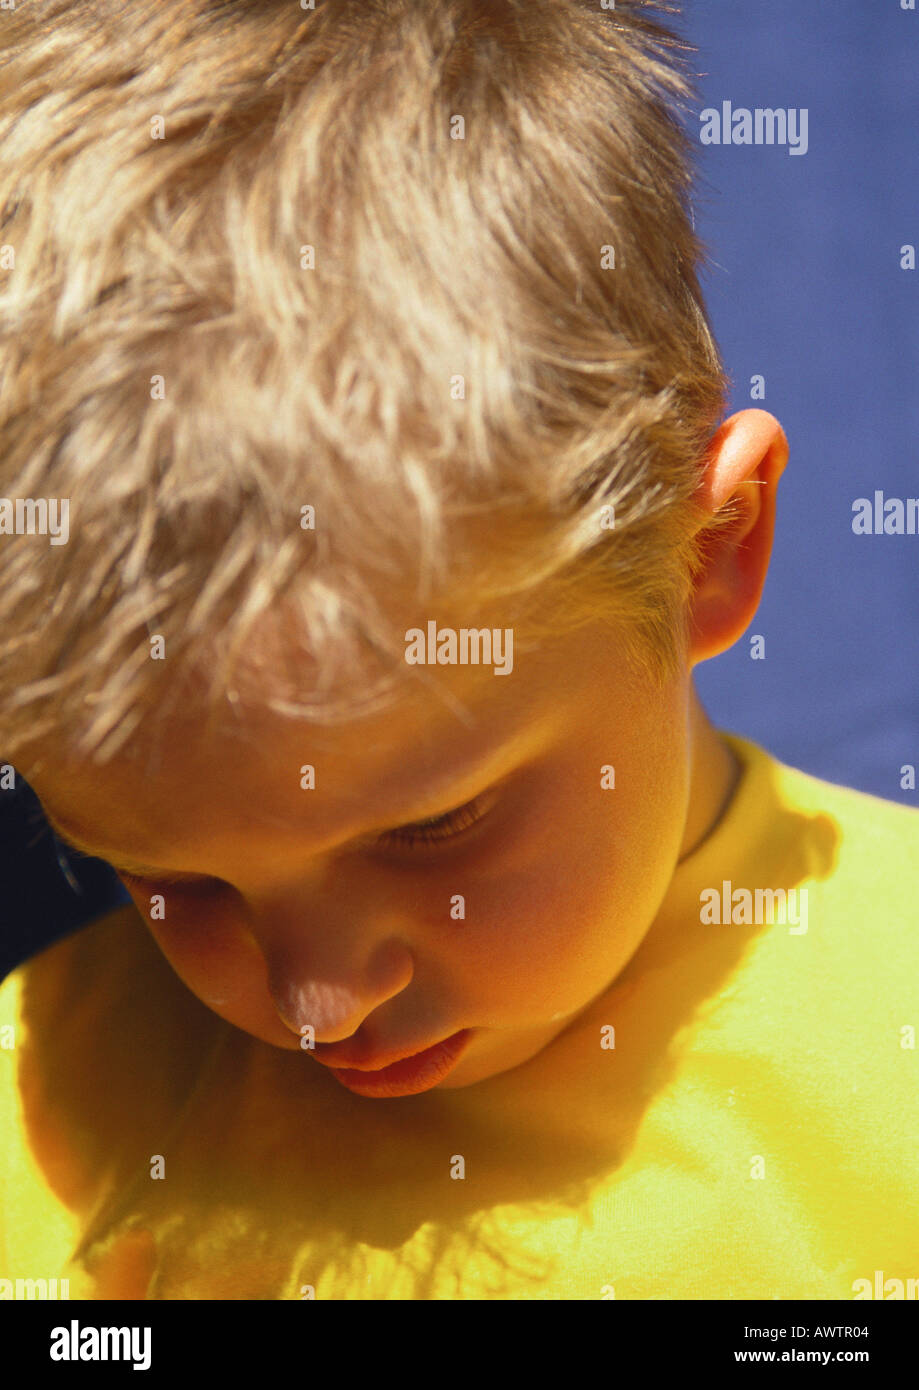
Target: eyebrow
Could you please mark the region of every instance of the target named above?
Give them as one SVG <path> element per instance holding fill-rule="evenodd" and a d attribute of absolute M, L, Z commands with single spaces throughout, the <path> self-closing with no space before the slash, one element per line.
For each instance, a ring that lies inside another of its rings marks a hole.
<path fill-rule="evenodd" d="M 164 877 L 177 882 L 198 882 L 209 876 L 200 874 L 186 873 L 112 859 L 88 844 L 72 831 L 66 830 L 43 808 L 45 818 L 56 836 L 65 846 L 89 857 L 101 859 L 117 872 L 137 877 L 154 879 Z"/>

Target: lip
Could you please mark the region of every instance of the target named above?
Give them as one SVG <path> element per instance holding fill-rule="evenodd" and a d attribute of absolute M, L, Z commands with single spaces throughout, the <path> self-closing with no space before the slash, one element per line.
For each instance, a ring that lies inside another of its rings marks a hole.
<path fill-rule="evenodd" d="M 418 1094 L 438 1084 L 456 1065 L 472 1037 L 472 1030 L 464 1029 L 419 1052 L 392 1059 L 383 1067 L 337 1067 L 324 1063 L 340 1083 L 357 1094 L 369 1097 L 389 1097 Z"/>

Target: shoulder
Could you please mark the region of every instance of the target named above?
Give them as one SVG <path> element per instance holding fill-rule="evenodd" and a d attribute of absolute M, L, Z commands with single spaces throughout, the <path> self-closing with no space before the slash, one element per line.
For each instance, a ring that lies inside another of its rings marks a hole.
<path fill-rule="evenodd" d="M 759 745 L 734 735 L 723 735 L 741 763 L 742 776 L 722 823 L 684 869 L 684 899 L 705 903 L 705 920 L 751 928 L 750 942 L 760 963 L 774 956 L 777 970 L 792 969 L 784 987 L 793 996 L 796 983 L 823 989 L 832 976 L 858 998 L 869 989 L 907 1009 L 910 984 L 919 969 L 919 933 L 915 930 L 919 892 L 919 810 L 824 780 L 785 764 Z"/>
<path fill-rule="evenodd" d="M 179 1084 L 215 1027 L 226 1027 L 183 984 L 157 946 L 133 904 L 125 904 L 51 946 L 14 969 L 0 985 L 0 1029 L 5 1028 L 11 1066 L 4 1068 L 2 1105 L 16 1104 L 16 1095 L 29 1093 L 34 1101 L 55 1106 L 80 1107 L 86 1119 L 121 1102 L 128 1104 L 138 1088 L 148 1085 L 160 1090 L 172 1083 Z"/>
<path fill-rule="evenodd" d="M 818 877 L 860 870 L 866 877 L 876 880 L 883 869 L 896 864 L 915 886 L 919 883 L 919 804 L 912 806 L 872 795 L 851 787 L 831 782 L 784 763 L 758 744 L 730 734 L 726 740 L 741 759 L 749 786 L 748 798 L 768 807 L 769 815 L 764 828 L 776 831 L 792 847 L 797 840 L 803 851 L 821 845 L 825 850 L 824 874 Z"/>
<path fill-rule="evenodd" d="M 125 969 L 149 966 L 155 970 L 162 960 L 133 904 L 124 904 L 50 945 L 12 970 L 0 984 L 0 1023 L 37 1015 L 46 1019 L 71 1017 L 77 1009 L 84 1012 L 107 997 L 113 985 L 124 980 Z"/>

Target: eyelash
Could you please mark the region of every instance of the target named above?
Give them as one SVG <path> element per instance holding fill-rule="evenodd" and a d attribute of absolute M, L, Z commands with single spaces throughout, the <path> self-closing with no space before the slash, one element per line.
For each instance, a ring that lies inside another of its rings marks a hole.
<path fill-rule="evenodd" d="M 477 798 L 462 806 L 440 816 L 405 826 L 386 833 L 380 837 L 380 842 L 386 844 L 406 844 L 433 843 L 458 837 L 475 824 L 482 818 L 481 798 Z"/>
<path fill-rule="evenodd" d="M 141 885 L 153 883 L 160 885 L 174 886 L 186 889 L 192 889 L 203 886 L 209 886 L 206 880 L 197 881 L 173 878 L 164 874 L 150 875 L 144 876 L 128 872 L 127 870 L 116 868 L 116 872 L 122 880 Z"/>
<path fill-rule="evenodd" d="M 476 798 L 462 806 L 435 818 L 407 825 L 385 833 L 379 837 L 376 844 L 412 847 L 421 844 L 432 844 L 459 837 L 483 818 L 482 798 Z M 142 885 L 153 882 L 185 888 L 193 888 L 198 886 L 195 882 L 179 879 L 172 879 L 165 875 L 146 877 L 120 869 L 116 871 L 122 879 Z"/>

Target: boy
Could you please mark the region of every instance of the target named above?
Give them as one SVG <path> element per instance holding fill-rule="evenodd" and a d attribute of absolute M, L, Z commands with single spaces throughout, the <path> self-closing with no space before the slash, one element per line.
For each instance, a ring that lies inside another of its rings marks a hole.
<path fill-rule="evenodd" d="M 786 436 L 763 410 L 723 417 L 726 383 L 698 289 L 686 142 L 667 105 L 690 94 L 677 40 L 637 3 L 339 2 L 300 12 L 280 3 L 68 6 L 6 16 L 7 78 L 2 104 L 4 239 L 16 252 L 4 303 L 3 495 L 69 502 L 68 541 L 54 548 L 37 529 L 3 535 L 2 747 L 70 845 L 115 864 L 134 901 L 17 968 L 0 989 L 4 1192 L 0 1278 L 66 1281 L 70 1298 L 191 1299 L 845 1298 L 914 1296 L 918 1267 L 915 874 L 916 814 L 787 768 L 748 740 L 714 731 L 693 689 L 692 668 L 738 641 L 756 611 L 768 565 Z"/>

